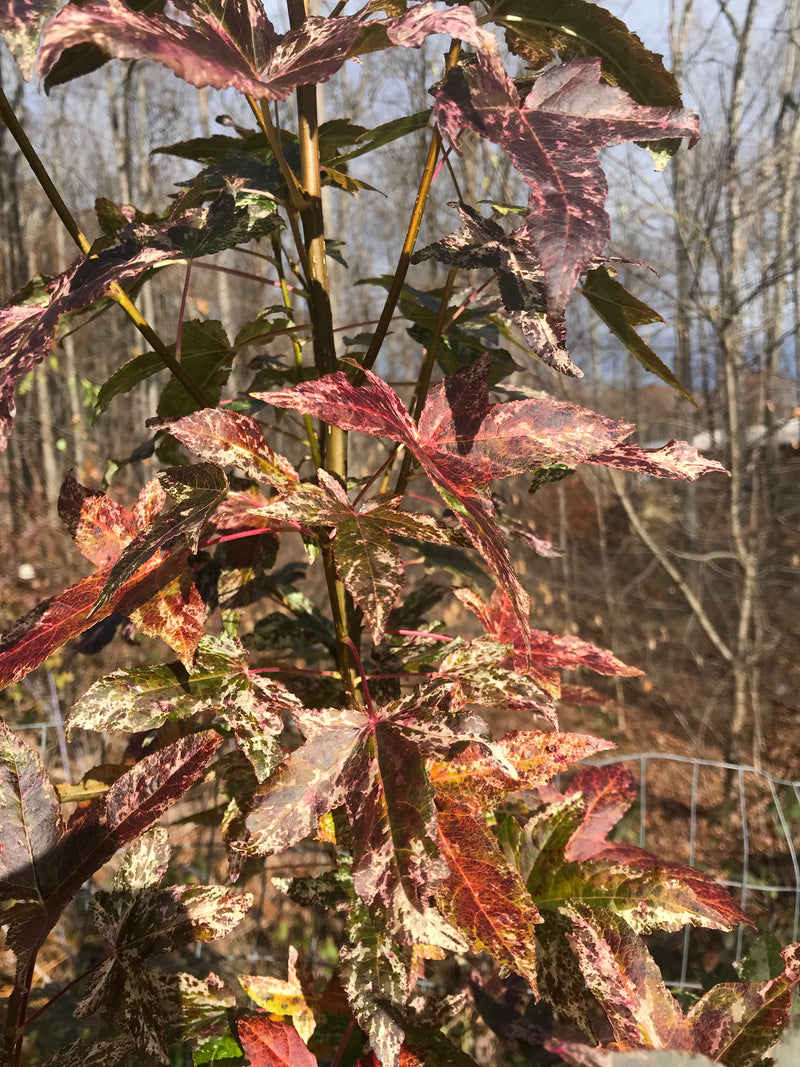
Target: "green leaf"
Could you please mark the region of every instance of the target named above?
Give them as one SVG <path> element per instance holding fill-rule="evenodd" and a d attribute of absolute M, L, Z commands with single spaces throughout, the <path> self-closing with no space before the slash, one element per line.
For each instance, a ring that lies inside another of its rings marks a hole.
<path fill-rule="evenodd" d="M 199 1038 L 193 1052 L 193 1067 L 205 1067 L 209 1065 L 216 1067 L 237 1067 L 242 1063 L 243 1053 L 237 1041 L 229 1035 Z"/>
<path fill-rule="evenodd" d="M 201 640 L 192 671 L 177 663 L 118 671 L 94 684 L 75 705 L 69 715 L 68 731 L 80 728 L 98 731 L 121 730 L 132 732 L 156 729 L 169 720 L 180 720 L 211 711 L 235 731 L 241 747 L 252 763 L 259 781 L 263 781 L 280 761 L 281 751 L 278 738 L 283 728 L 281 712 L 300 706 L 299 701 L 281 684 L 268 678 L 251 675 L 248 669 L 249 658 L 239 643 L 223 634 L 219 637 L 205 636 Z"/>
<path fill-rule="evenodd" d="M 583 285 L 579 290 L 598 316 L 644 368 L 660 378 L 697 407 L 697 403 L 672 372 L 636 332 L 635 327 L 652 323 L 665 321 L 660 315 L 628 292 L 616 279 L 612 278 L 604 265 L 588 272 Z"/>
<path fill-rule="evenodd" d="M 228 378 L 236 350 L 230 343 L 220 321 L 185 320 L 182 328 L 180 361 L 191 378 L 195 381 L 211 404 L 219 403 L 222 388 Z M 116 396 L 128 392 L 141 382 L 166 369 L 163 360 L 154 352 L 146 352 L 126 362 L 100 387 L 92 415 L 93 424 Z M 162 391 L 158 406 L 158 414 L 164 416 L 181 416 L 197 410 L 197 402 L 176 379 L 170 379 Z M 169 346 L 170 353 L 175 357 L 177 347 L 173 344 Z"/>
<path fill-rule="evenodd" d="M 338 168 L 343 164 L 362 155 L 366 154 L 391 142 L 428 126 L 431 112 L 427 109 L 413 114 L 393 119 L 370 130 L 362 130 L 350 143 L 358 146 L 346 152 L 321 160 L 329 166 Z M 321 137 L 325 128 L 327 122 L 320 130 Z"/>

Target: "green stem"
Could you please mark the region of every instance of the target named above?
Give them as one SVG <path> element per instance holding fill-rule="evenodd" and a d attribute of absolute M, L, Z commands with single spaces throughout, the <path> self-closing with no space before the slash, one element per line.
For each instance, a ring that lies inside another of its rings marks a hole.
<path fill-rule="evenodd" d="M 78 225 L 55 186 L 45 167 L 18 120 L 4 92 L 0 88 L 0 117 L 5 123 L 58 216 L 74 241 L 84 255 L 90 255 L 91 244 Z M 171 372 L 201 407 L 211 406 L 206 397 L 139 312 L 118 283 L 111 283 L 107 293 L 125 312 L 151 347 L 159 356 Z"/>
<path fill-rule="evenodd" d="M 426 161 L 406 236 L 391 285 L 373 338 L 361 364 L 364 369 L 372 369 L 377 358 L 388 330 L 398 301 L 401 294 L 421 224 L 422 219 L 435 172 L 438 155 L 441 145 L 441 136 L 437 128 L 433 130 Z M 461 42 L 455 39 L 452 43 L 445 69 L 445 76 L 457 63 L 460 51 Z M 363 383 L 363 375 L 358 375 L 355 380 L 355 384 Z"/>
<path fill-rule="evenodd" d="M 310 274 L 310 266 L 307 251 L 296 220 L 306 207 L 306 198 L 293 171 L 287 162 L 280 140 L 280 136 L 270 116 L 268 106 L 264 102 L 260 105 L 252 96 L 246 98 L 260 128 L 265 136 L 287 186 L 289 201 L 287 208 L 287 216 L 303 271 L 306 276 L 303 280 L 304 286 Z"/>
<path fill-rule="evenodd" d="M 444 286 L 431 340 L 428 346 L 412 402 L 412 416 L 417 422 L 422 412 L 428 393 L 437 349 L 446 324 L 449 303 L 455 284 L 458 269 L 451 266 Z M 413 460 L 411 453 L 406 451 L 404 455 L 394 493 L 403 496 L 407 487 Z"/>
<path fill-rule="evenodd" d="M 274 235 L 272 240 L 276 264 L 284 305 L 291 314 L 293 310 L 291 299 L 283 267 L 283 259 L 280 241 L 278 235 Z M 313 461 L 316 468 L 322 467 L 322 462 L 318 439 L 311 418 L 308 414 L 303 414 L 303 420 Z M 294 351 L 298 382 L 302 381 L 302 346 L 293 335 L 291 339 Z"/>
<path fill-rule="evenodd" d="M 317 95 L 316 85 L 299 86 L 296 92 L 298 111 L 298 128 L 301 164 L 301 185 L 304 201 L 301 217 L 309 267 L 308 284 L 308 308 L 313 327 L 314 359 L 319 375 L 335 372 L 337 365 L 324 237 L 324 221 L 321 195 Z M 359 702 L 358 683 L 348 645 L 349 635 L 348 621 L 352 611 L 352 605 L 341 581 L 337 578 L 330 541 L 323 536 L 321 540 L 321 551 L 337 640 L 337 664 L 345 686 L 352 700 Z M 324 424 L 324 467 L 345 487 L 347 482 L 347 435 L 341 428 L 331 424 Z M 291 29 L 299 29 L 305 23 L 308 13 L 303 0 L 286 0 Z"/>

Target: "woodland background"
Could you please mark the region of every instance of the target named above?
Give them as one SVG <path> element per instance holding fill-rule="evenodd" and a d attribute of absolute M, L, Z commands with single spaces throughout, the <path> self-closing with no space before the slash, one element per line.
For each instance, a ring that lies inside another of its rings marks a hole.
<path fill-rule="evenodd" d="M 645 670 L 647 677 L 611 683 L 599 730 L 617 730 L 627 744 L 745 760 L 794 778 L 800 741 L 796 724 L 800 675 L 800 345 L 800 192 L 800 3 L 796 0 L 672 0 L 654 5 L 608 4 L 671 60 L 689 106 L 701 112 L 702 140 L 691 153 L 679 153 L 662 175 L 636 149 L 607 151 L 615 251 L 655 267 L 624 269 L 626 286 L 665 318 L 639 331 L 697 400 L 698 410 L 640 369 L 576 294 L 569 309 L 570 331 L 587 377 L 576 382 L 539 367 L 539 388 L 637 423 L 639 441 L 652 446 L 673 437 L 689 440 L 724 462 L 733 476 L 667 486 L 644 478 L 614 485 L 603 473 L 580 472 L 529 497 L 524 481 L 506 491 L 506 513 L 525 520 L 564 551 L 560 558 L 521 560 L 535 570 L 541 628 L 579 633 Z M 0 462 L 0 534 L 5 551 L 0 588 L 0 629 L 73 576 L 81 558 L 63 542 L 54 507 L 63 475 L 72 467 L 84 483 L 100 483 L 110 455 L 120 467 L 114 491 L 133 494 L 158 465 L 147 453 L 144 420 L 154 413 L 163 378 L 152 378 L 91 423 L 98 389 L 116 367 L 142 349 L 139 337 L 122 316 L 112 314 L 66 330 L 54 355 L 23 382 L 15 432 Z M 94 204 L 98 196 L 150 210 L 199 167 L 157 150 L 186 138 L 253 124 L 233 94 L 193 91 L 157 65 L 112 63 L 90 76 L 54 89 L 46 110 L 36 88 L 24 87 L 4 50 L 0 64 L 2 83 L 64 195 L 90 237 L 99 233 Z M 350 164 L 350 172 L 382 192 L 328 192 L 327 212 L 345 260 L 363 261 L 364 245 L 379 274 L 393 259 L 395 222 L 414 194 L 406 179 L 426 149 L 420 132 Z M 55 274 L 73 258 L 67 239 L 5 128 L 0 126 L 0 293 L 5 300 L 36 273 Z M 369 129 L 398 113 L 397 102 L 421 111 L 443 62 L 430 43 L 425 78 L 413 85 L 391 56 L 349 65 L 324 89 L 329 110 Z M 227 273 L 195 266 L 190 282 L 185 319 L 218 319 L 232 339 L 256 299 L 279 304 L 280 295 L 257 281 L 270 271 L 255 255 L 227 253 Z M 336 327 L 354 339 L 379 306 L 381 291 L 333 263 Z M 146 285 L 140 299 L 149 322 L 174 323 L 183 288 L 183 268 L 171 268 Z M 434 185 L 418 248 L 453 226 L 453 188 L 445 170 Z M 66 707 L 105 666 L 67 653 L 56 682 Z M 497 156 L 476 159 L 477 181 L 491 173 L 493 201 L 514 205 L 524 198 Z M 232 388 L 247 391 L 270 353 L 250 346 L 235 359 Z M 414 268 L 408 283 L 423 290 L 443 284 L 446 268 L 428 263 Z M 404 326 L 395 328 L 396 381 L 403 383 Z M 14 693 L 17 718 L 46 693 Z M 509 356 L 530 372 L 531 355 L 508 344 Z"/>
<path fill-rule="evenodd" d="M 640 333 L 698 402 L 698 409 L 643 371 L 576 293 L 569 308 L 571 347 L 587 377 L 570 381 L 534 363 L 526 349 L 506 341 L 509 355 L 543 391 L 637 423 L 639 443 L 653 446 L 675 437 L 692 442 L 732 472 L 688 484 L 640 478 L 624 481 L 587 468 L 530 495 L 525 479 L 501 483 L 499 514 L 523 521 L 562 550 L 549 559 L 517 549 L 517 566 L 534 597 L 533 626 L 594 641 L 646 672 L 643 678 L 591 680 L 605 701 L 563 712 L 562 727 L 611 737 L 623 752 L 660 751 L 752 764 L 782 778 L 798 779 L 800 649 L 800 0 L 662 0 L 658 4 L 607 3 L 655 48 L 665 51 L 690 107 L 701 112 L 702 141 L 689 153 L 678 153 L 662 175 L 634 147 L 606 152 L 614 246 L 610 251 L 654 266 L 620 269 L 624 284 L 666 321 L 643 321 Z M 141 338 L 119 314 L 68 323 L 52 356 L 19 387 L 15 432 L 0 460 L 0 630 L 85 571 L 84 561 L 66 540 L 54 506 L 68 468 L 86 485 L 110 481 L 112 494 L 127 504 L 159 467 L 144 421 L 155 414 L 166 373 L 149 379 L 93 420 L 99 388 L 119 365 L 143 350 Z M 49 108 L 1 51 L 0 82 L 84 232 L 98 236 L 96 198 L 152 210 L 199 166 L 157 149 L 253 122 L 236 95 L 192 90 L 159 66 L 112 62 L 89 76 L 52 90 Z M 344 261 L 371 261 L 376 275 L 395 266 L 398 218 L 407 218 L 426 145 L 422 130 L 350 164 L 350 174 L 380 191 L 326 189 L 325 211 Z M 5 128 L 0 125 L 0 300 L 6 300 L 35 274 L 55 275 L 74 257 L 66 236 Z M 14 727 L 59 719 L 91 683 L 115 668 L 155 661 L 162 652 L 120 636 L 96 653 L 88 641 L 75 642 L 0 696 L 0 715 Z M 368 129 L 399 113 L 429 108 L 429 87 L 442 74 L 443 58 L 431 44 L 416 83 L 390 54 L 349 65 L 323 89 L 324 108 Z M 194 263 L 183 320 L 218 320 L 230 340 L 255 307 L 280 303 L 269 265 L 254 253 L 225 253 L 223 271 Z M 320 918 L 281 904 L 262 871 L 248 888 L 256 892 L 256 918 L 226 943 L 225 957 L 203 957 L 222 973 L 242 955 L 271 968 L 273 944 L 301 944 L 312 960 L 333 951 Z M 675 814 L 686 815 L 689 774 L 671 764 L 651 781 L 653 830 L 648 845 L 678 861 L 688 861 Z M 332 263 L 335 326 L 354 346 L 382 305 L 383 289 Z M 721 785 L 719 795 L 704 797 L 697 861 L 717 872 L 737 862 Z M 185 267 L 170 267 L 145 285 L 137 299 L 148 321 L 173 336 L 186 279 Z M 126 752 L 86 736 L 48 752 L 48 764 L 75 779 L 98 762 L 126 759 Z M 179 860 L 200 880 L 217 875 L 212 835 L 189 819 L 180 829 Z M 483 150 L 470 159 L 495 204 L 520 205 L 526 198 L 499 156 Z M 453 229 L 453 186 L 445 169 L 435 180 L 418 247 Z M 237 354 L 228 394 L 260 388 L 276 348 L 249 346 Z M 770 863 L 777 836 L 767 800 L 753 797 L 762 832 L 749 857 L 773 884 L 791 877 Z M 412 269 L 403 310 L 425 313 L 425 291 L 443 284 L 447 268 L 427 263 Z M 86 931 L 78 920 L 39 962 L 43 971 L 63 971 Z M 282 868 L 271 860 L 267 875 L 319 873 L 320 851 L 295 849 Z M 389 348 L 394 360 L 387 378 L 402 392 L 407 323 L 398 321 Z M 295 462 L 303 463 L 304 446 L 276 419 L 268 439 Z M 440 603 L 447 624 L 461 605 L 447 595 Z M 496 732 L 529 726 L 509 713 Z M 701 966 L 711 972 L 719 961 L 716 944 Z M 279 30 L 283 16 L 267 7 Z M 307 583 L 323 583 L 312 569 Z"/>
<path fill-rule="evenodd" d="M 647 673 L 643 678 L 597 681 L 607 702 L 578 710 L 562 724 L 613 738 L 623 751 L 655 750 L 751 763 L 782 777 L 797 778 L 799 761 L 800 603 L 800 0 L 664 0 L 654 5 L 606 4 L 666 55 L 683 88 L 685 104 L 701 112 L 702 140 L 691 153 L 679 152 L 664 174 L 654 174 L 643 152 L 607 151 L 614 253 L 651 263 L 660 274 L 636 267 L 619 268 L 625 285 L 666 320 L 644 324 L 640 332 L 697 401 L 697 409 L 638 367 L 576 293 L 568 310 L 572 347 L 587 375 L 575 382 L 538 367 L 537 388 L 636 423 L 642 445 L 684 438 L 724 462 L 732 477 L 666 485 L 644 478 L 619 483 L 604 472 L 583 470 L 530 496 L 526 481 L 503 483 L 500 512 L 529 524 L 563 551 L 549 560 L 522 552 L 517 561 L 534 596 L 534 626 L 591 639 Z M 72 467 L 81 483 L 98 486 L 113 475 L 112 492 L 125 503 L 158 468 L 143 422 L 154 413 L 165 378 L 155 375 L 92 422 L 98 389 L 121 363 L 142 350 L 139 336 L 119 314 L 70 324 L 51 358 L 23 381 L 14 435 L 0 461 L 0 629 L 84 571 L 82 559 L 64 538 L 54 507 L 64 473 Z M 236 96 L 210 91 L 197 94 L 158 66 L 112 62 L 88 77 L 53 89 L 47 110 L 4 52 L 0 57 L 1 84 L 85 233 L 97 236 L 96 198 L 152 209 L 199 167 L 158 149 L 188 138 L 253 124 Z M 350 174 L 383 192 L 326 190 L 326 209 L 344 261 L 372 261 L 378 275 L 396 256 L 396 218 L 407 216 L 426 144 L 420 132 L 350 164 Z M 0 126 L 0 298 L 6 300 L 34 274 L 55 275 L 74 257 L 67 238 L 4 127 Z M 367 57 L 324 86 L 325 108 L 369 129 L 409 107 L 420 112 L 431 104 L 428 89 L 441 73 L 444 59 L 429 43 L 425 75 L 413 84 L 392 56 Z M 149 650 L 117 639 L 95 656 L 69 646 L 32 676 L 0 696 L 0 711 L 8 723 L 22 725 L 66 711 L 91 682 L 116 667 L 142 662 Z M 269 287 L 270 267 L 253 254 L 226 253 L 224 271 L 193 265 L 184 320 L 218 320 L 231 340 L 254 306 L 281 302 Z M 354 278 L 342 264 L 333 266 L 334 325 L 354 343 L 381 306 L 383 290 Z M 181 266 L 156 274 L 137 299 L 155 329 L 175 323 L 186 277 Z M 454 228 L 453 185 L 444 169 L 435 183 L 417 247 Z M 498 155 L 475 155 L 476 182 L 491 175 L 493 202 L 517 205 L 525 199 Z M 236 356 L 230 389 L 248 392 L 276 351 L 250 346 Z M 444 281 L 447 268 L 427 263 L 412 269 L 407 306 Z M 393 339 L 392 385 L 401 388 L 406 324 L 398 321 Z M 273 444 L 299 463 L 304 451 L 277 423 Z M 77 740 L 67 750 L 74 778 L 94 763 Z M 507 341 L 509 357 L 531 372 L 531 354 Z M 443 615 L 460 609 L 453 598 L 443 599 Z"/>

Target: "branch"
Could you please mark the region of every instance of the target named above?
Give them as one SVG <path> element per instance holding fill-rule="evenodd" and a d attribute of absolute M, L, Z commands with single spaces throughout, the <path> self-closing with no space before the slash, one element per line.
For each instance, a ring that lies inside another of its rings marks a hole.
<path fill-rule="evenodd" d="M 611 479 L 614 491 L 623 507 L 634 532 L 680 591 L 709 640 L 726 661 L 733 662 L 733 652 L 721 636 L 708 615 L 703 605 L 681 573 L 646 529 L 633 504 L 624 488 L 621 476 L 611 473 Z"/>

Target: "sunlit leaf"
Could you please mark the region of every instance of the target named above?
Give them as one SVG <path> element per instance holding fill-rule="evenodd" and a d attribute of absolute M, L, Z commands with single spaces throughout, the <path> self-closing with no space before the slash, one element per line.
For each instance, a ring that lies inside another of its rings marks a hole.
<path fill-rule="evenodd" d="M 527 213 L 523 225 L 514 232 L 516 243 L 528 242 L 544 273 L 547 314 L 561 315 L 581 272 L 603 255 L 610 236 L 610 223 L 604 207 L 608 184 L 597 156 L 599 148 L 647 138 L 698 137 L 698 116 L 678 108 L 654 108 L 637 104 L 622 90 L 602 82 L 599 59 L 574 59 L 543 72 L 523 102 L 495 53 L 479 52 L 472 63 L 462 64 L 450 71 L 435 100 L 434 115 L 443 135 L 455 146 L 463 129 L 468 127 L 504 149 L 530 189 Z"/>
<path fill-rule="evenodd" d="M 289 949 L 287 980 L 258 975 L 239 975 L 239 981 L 247 995 L 260 1007 L 272 1015 L 281 1015 L 291 1017 L 293 1024 L 303 1041 L 308 1042 L 316 1026 L 316 1020 L 309 999 L 313 994 L 312 977 L 306 970 L 298 967 L 298 951 L 293 945 Z"/>
<path fill-rule="evenodd" d="M 536 988 L 535 924 L 542 920 L 516 868 L 508 863 L 481 813 L 467 803 L 441 804 L 438 815 L 441 851 L 450 871 L 437 892 L 437 903 L 447 918 L 466 938 L 473 952 L 487 951 L 495 961 L 526 978 L 535 992 Z"/>
<path fill-rule="evenodd" d="M 237 1023 L 239 1039 L 253 1067 L 316 1067 L 318 1060 L 308 1049 L 294 1027 L 286 1023 L 272 1021 L 265 1015 L 240 1018 Z"/>
<path fill-rule="evenodd" d="M 299 482 L 298 475 L 289 461 L 273 452 L 267 443 L 260 425 L 256 420 L 242 414 L 217 408 L 207 408 L 179 419 L 150 419 L 147 426 L 161 430 L 166 430 L 195 454 L 220 466 L 235 466 L 257 482 L 288 488 Z"/>
<path fill-rule="evenodd" d="M 643 942 L 622 919 L 603 909 L 576 906 L 569 909 L 572 931 L 566 935 L 578 957 L 586 983 L 605 1011 L 619 1048 L 675 1048 L 690 1051 L 693 1045 L 689 1030 L 678 1003 L 665 986 L 659 970 Z"/>

